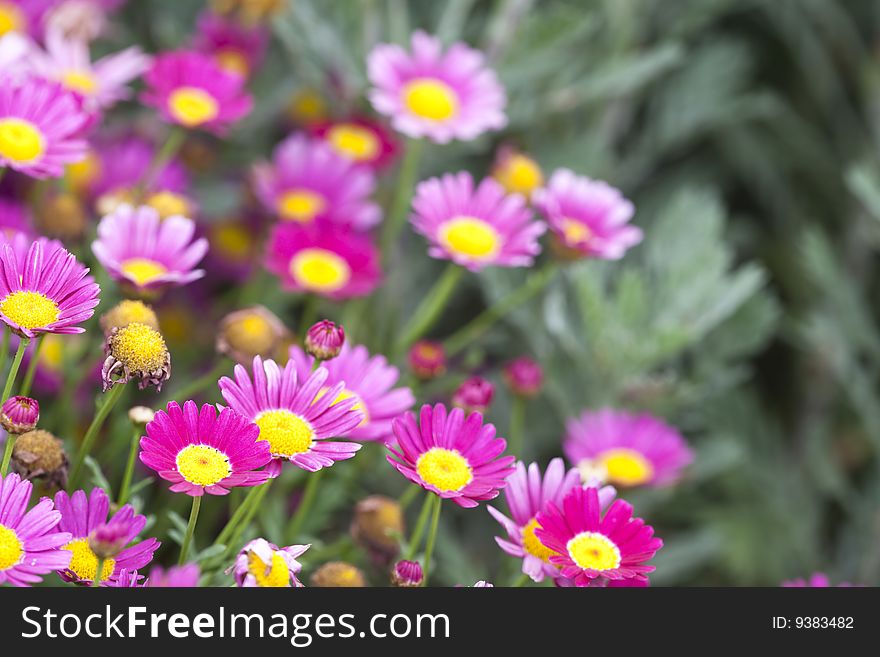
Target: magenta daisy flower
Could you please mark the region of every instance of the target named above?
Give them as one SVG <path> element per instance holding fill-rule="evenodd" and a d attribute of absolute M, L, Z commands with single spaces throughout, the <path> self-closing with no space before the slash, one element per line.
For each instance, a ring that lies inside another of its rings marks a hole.
<path fill-rule="evenodd" d="M 303 566 L 296 560 L 309 549 L 311 545 L 294 545 L 281 548 L 259 537 L 245 545 L 238 555 L 234 564 L 227 572 L 233 571 L 236 584 L 240 587 L 302 587 L 303 585 L 297 577 Z"/>
<path fill-rule="evenodd" d="M 83 159 L 87 152 L 87 144 L 82 134 L 90 119 L 77 98 L 58 83 L 28 76 L 21 79 L 6 77 L 0 78 L 0 168 L 8 167 L 35 178 L 60 177 L 64 172 L 64 165 Z"/>
<path fill-rule="evenodd" d="M 94 307 L 98 305 L 99 287 L 88 274 L 89 270 L 81 265 L 73 255 L 49 241 L 37 240 L 31 244 L 24 259 L 17 257 L 13 247 L 8 244 L 0 245 L 0 319 L 19 335 L 30 338 L 42 333 L 83 333 L 84 329 L 77 325 L 92 317 Z"/>
<path fill-rule="evenodd" d="M 506 95 L 494 71 L 486 67 L 484 55 L 462 43 L 456 43 L 444 51 L 440 40 L 421 31 L 416 31 L 411 38 L 411 53 L 398 45 L 382 44 L 375 47 L 368 57 L 368 75 L 373 88 L 369 95 L 372 105 L 379 113 L 391 117 L 392 127 L 413 138 L 427 137 L 436 143 L 446 143 L 453 139 L 471 140 L 490 130 L 499 130 L 508 123 L 505 115 Z"/>
<path fill-rule="evenodd" d="M 568 169 L 559 169 L 553 173 L 546 187 L 533 191 L 532 203 L 548 221 L 553 232 L 565 248 L 589 257 L 611 260 L 621 259 L 629 248 L 641 242 L 643 234 L 641 229 L 629 223 L 634 214 L 634 205 L 615 188 L 604 182 L 577 175 Z"/>
<path fill-rule="evenodd" d="M 36 35 L 42 33 L 42 24 L 46 13 L 51 7 L 52 3 L 45 0 L 1 0 L 0 5 L 0 36 L 16 33 Z"/>
<path fill-rule="evenodd" d="M 512 267 L 530 266 L 541 249 L 538 239 L 547 229 L 543 222 L 535 221 L 522 196 L 517 194 L 506 194 L 502 186 L 494 179 L 484 179 L 475 190 L 470 173 L 461 172 L 423 181 L 417 186 L 413 206 L 414 213 L 410 219 L 415 230 L 427 238 L 431 244 L 428 254 L 435 258 L 450 260 L 473 271 L 477 271 L 488 265 Z"/>
<path fill-rule="evenodd" d="M 513 470 L 514 456 L 499 456 L 506 449 L 506 440 L 497 437 L 494 425 L 484 424 L 481 413 L 472 413 L 466 417 L 461 409 L 456 408 L 448 412 L 444 404 L 426 405 L 421 407 L 419 423 L 411 411 L 393 420 L 392 429 L 397 442 L 389 448 L 388 462 L 408 479 L 443 498 L 451 499 L 460 506 L 470 508 L 477 506 L 480 501 L 494 499 L 506 485 L 506 480 Z"/>
<path fill-rule="evenodd" d="M 789 588 L 830 588 L 835 586 L 831 584 L 830 578 L 824 573 L 817 572 L 812 574 L 807 580 L 800 578 L 783 582 L 780 587 Z M 851 584 L 844 582 L 836 585 L 836 587 L 847 588 L 852 586 Z"/>
<path fill-rule="evenodd" d="M 89 539 L 95 530 L 106 523 L 110 507 L 110 501 L 106 492 L 99 488 L 94 488 L 88 496 L 82 489 L 69 495 L 64 491 L 59 491 L 54 498 L 56 508 L 61 514 L 61 521 L 56 530 L 69 534 L 69 538 L 62 548 L 72 554 L 69 565 L 58 570 L 65 582 L 91 583 L 97 574 L 98 558 L 89 545 Z M 109 522 L 125 528 L 121 544 L 125 546 L 113 558 L 106 558 L 101 580 L 117 580 L 123 570 L 134 571 L 148 564 L 161 543 L 153 537 L 131 545 L 146 524 L 146 517 L 135 513 L 132 505 L 126 504 L 113 514 Z"/>
<path fill-rule="evenodd" d="M 153 588 L 194 588 L 198 586 L 201 573 L 199 565 L 194 563 L 190 563 L 179 566 L 174 566 L 170 567 L 166 570 L 160 565 L 153 566 L 144 585 Z"/>
<path fill-rule="evenodd" d="M 150 58 L 137 47 L 128 48 L 120 52 L 108 55 L 92 63 L 88 43 L 82 39 L 71 38 L 56 30 L 48 30 L 45 39 L 45 52 L 34 44 L 27 59 L 29 71 L 34 75 L 61 83 L 66 89 L 83 97 L 87 106 L 93 109 L 105 109 L 131 96 L 131 92 L 127 85 L 146 71 L 150 65 Z"/>
<path fill-rule="evenodd" d="M 562 458 L 554 458 L 549 464 L 543 477 L 537 463 L 533 463 L 526 468 L 524 462 L 518 462 L 514 473 L 509 476 L 504 494 L 510 513 L 510 519 L 492 506 L 486 507 L 490 514 L 503 526 L 507 533 L 507 539 L 496 537 L 496 542 L 503 551 L 512 556 L 522 558 L 522 571 L 538 583 L 546 576 L 556 576 L 559 569 L 550 564 L 551 552 L 535 537 L 535 529 L 539 526 L 536 519 L 537 514 L 546 509 L 549 503 L 559 504 L 569 491 L 580 484 L 578 471 L 573 469 L 566 472 Z M 613 498 L 615 489 L 608 487 L 601 495 Z"/>
<path fill-rule="evenodd" d="M 330 226 L 301 226 L 294 224 L 279 224 L 274 227 L 269 239 L 266 268 L 280 277 L 284 289 L 312 293 L 338 300 L 368 295 L 378 286 L 381 276 L 378 251 L 371 238 L 348 229 Z"/>
<path fill-rule="evenodd" d="M 218 414 L 215 406 L 206 403 L 200 410 L 193 400 L 185 401 L 183 408 L 176 402 L 169 402 L 166 411 L 158 411 L 152 421 L 146 425 L 146 435 L 140 439 L 140 460 L 158 473 L 161 478 L 173 483 L 170 490 L 198 497 L 206 493 L 214 495 L 227 495 L 231 487 L 249 487 L 264 483 L 270 476 L 268 472 L 257 470 L 270 463 L 271 457 L 267 445 L 258 439 L 259 429 L 251 420 L 226 407 Z"/>
<path fill-rule="evenodd" d="M 149 89 L 142 97 L 143 103 L 158 108 L 164 120 L 189 128 L 200 128 L 219 134 L 224 134 L 231 125 L 249 113 L 253 104 L 253 99 L 244 88 L 244 80 L 239 76 L 226 72 L 208 55 L 190 51 L 177 51 L 161 54 L 155 58 L 153 65 L 144 78 Z"/>
<path fill-rule="evenodd" d="M 392 437 L 391 424 L 393 419 L 412 408 L 415 399 L 409 387 L 395 387 L 400 377 L 399 369 L 389 364 L 383 355 L 371 356 L 366 347 L 359 345 L 352 347 L 346 342 L 337 356 L 323 364 L 329 374 L 325 384 L 327 388 L 337 383 L 343 383 L 344 387 L 337 399 L 355 399 L 354 409 L 364 413 L 364 421 L 344 435 L 349 438 L 368 441 L 386 441 Z M 295 344 L 289 350 L 290 359 L 295 363 L 299 377 L 304 380 L 312 370 L 314 360 Z"/>
<path fill-rule="evenodd" d="M 204 277 L 204 269 L 194 269 L 208 251 L 208 242 L 206 238 L 193 239 L 197 227 L 191 219 L 180 216 L 172 216 L 162 220 L 156 210 L 147 206 L 133 207 L 124 203 L 100 221 L 97 230 L 98 239 L 92 243 L 92 250 L 97 259 L 114 279 L 125 283 L 142 292 L 172 285 L 184 285 Z"/>
<path fill-rule="evenodd" d="M 131 197 L 135 188 L 142 184 L 156 155 L 156 147 L 150 142 L 137 136 L 127 136 L 97 144 L 92 163 L 94 170 L 89 173 L 94 182 L 88 187 L 94 198 L 111 197 L 126 199 Z M 148 188 L 144 191 L 148 193 L 169 192 L 180 195 L 186 192 L 189 182 L 185 168 L 177 158 L 171 158 L 156 174 Z"/>
<path fill-rule="evenodd" d="M 205 11 L 200 14 L 197 24 L 197 32 L 194 43 L 195 49 L 213 57 L 220 68 L 229 73 L 245 78 L 258 68 L 264 59 L 269 40 L 269 35 L 266 29 L 260 26 L 247 26 L 219 15 L 211 11 Z"/>
<path fill-rule="evenodd" d="M 30 214 L 27 206 L 15 200 L 4 198 L 0 198 L 0 242 L 13 240 L 19 234 L 24 238 L 32 232 L 30 225 Z"/>
<path fill-rule="evenodd" d="M 693 454 L 679 432 L 661 420 L 648 414 L 636 414 L 610 409 L 604 409 L 594 412 L 586 411 L 578 418 L 569 420 L 563 449 L 569 461 L 581 471 L 584 484 L 595 478 L 615 485 L 627 487 L 642 485 L 661 486 L 673 483 L 678 480 L 683 469 L 693 461 Z"/>
<path fill-rule="evenodd" d="M 126 569 L 121 569 L 116 578 L 111 580 L 102 580 L 100 586 L 110 588 L 145 588 L 148 584 L 143 575 L 141 575 L 136 571 L 130 571 Z"/>
<path fill-rule="evenodd" d="M 538 513 L 536 520 L 538 525 L 534 532 L 537 538 L 550 552 L 549 559 L 551 564 L 558 566 L 562 577 L 572 580 L 575 586 L 588 586 L 600 577 L 612 581 L 627 579 L 645 580 L 654 567 L 645 565 L 663 545 L 663 541 L 653 536 L 653 528 L 638 518 L 633 518 L 631 505 L 620 499 L 614 501 L 603 514 L 599 490 L 594 487 L 583 488 L 576 486 L 569 491 L 560 504 L 551 501 L 545 510 Z"/>
<path fill-rule="evenodd" d="M 363 116 L 354 116 L 344 120 L 332 121 L 322 121 L 310 126 L 310 131 L 323 140 L 338 154 L 358 164 L 377 170 L 385 169 L 395 160 L 399 149 L 397 142 L 389 129 L 381 122 Z"/>
<path fill-rule="evenodd" d="M 363 421 L 364 413 L 354 410 L 355 398 L 338 400 L 345 386 L 340 382 L 327 387 L 328 371 L 322 366 L 306 377 L 299 377 L 295 363 L 289 362 L 282 370 L 274 360 L 264 361 L 257 355 L 253 361 L 253 380 L 243 365 L 236 365 L 234 371 L 235 382 L 227 377 L 220 378 L 219 385 L 223 397 L 231 407 L 259 425 L 259 442 L 268 442 L 273 460 L 268 469 L 275 475 L 279 474 L 283 461 L 288 461 L 305 470 L 312 472 L 331 466 L 337 461 L 351 458 L 361 447 L 358 443 L 329 441 L 328 438 L 345 435 Z"/>
<path fill-rule="evenodd" d="M 60 548 L 70 540 L 70 534 L 57 532 L 56 527 L 61 520 L 61 515 L 49 498 L 42 498 L 31 510 L 26 509 L 33 489 L 30 481 L 22 481 L 17 474 L 11 473 L 4 477 L 0 476 L 0 585 L 7 583 L 21 587 L 39 582 L 44 574 L 67 568 L 72 555 Z"/>
<path fill-rule="evenodd" d="M 369 200 L 375 189 L 375 178 L 370 170 L 355 165 L 348 159 L 338 154 L 326 142 L 301 134 L 294 134 L 283 141 L 274 151 L 272 164 L 257 165 L 254 170 L 255 192 L 268 211 L 279 217 L 281 221 L 302 224 L 310 224 L 321 221 L 349 226 L 362 231 L 375 225 L 382 219 L 379 207 Z"/>

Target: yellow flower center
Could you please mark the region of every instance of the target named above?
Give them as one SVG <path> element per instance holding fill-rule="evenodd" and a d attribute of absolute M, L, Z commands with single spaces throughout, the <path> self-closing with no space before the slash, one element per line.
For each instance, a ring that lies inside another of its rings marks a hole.
<path fill-rule="evenodd" d="M 472 471 L 468 462 L 458 451 L 438 447 L 434 447 L 423 453 L 417 460 L 416 469 L 422 480 L 434 486 L 440 491 L 457 491 L 462 489 L 472 481 L 473 477 Z"/>
<path fill-rule="evenodd" d="M 25 24 L 25 18 L 21 10 L 11 2 L 0 1 L 0 37 L 9 32 L 22 30 Z"/>
<path fill-rule="evenodd" d="M 439 240 L 451 252 L 462 255 L 474 260 L 489 260 L 500 251 L 501 238 L 497 231 L 488 223 L 475 217 L 461 216 L 452 219 L 441 225 L 439 229 Z"/>
<path fill-rule="evenodd" d="M 87 71 L 72 69 L 63 74 L 61 80 L 62 84 L 68 89 L 82 94 L 88 96 L 94 94 L 97 90 L 97 81 L 93 75 Z"/>
<path fill-rule="evenodd" d="M 93 581 L 97 575 L 98 558 L 89 546 L 87 538 L 79 538 L 66 544 L 61 548 L 71 552 L 73 556 L 67 570 L 72 571 L 80 580 Z M 115 560 L 111 558 L 105 559 L 102 571 L 102 582 L 111 577 L 115 568 Z"/>
<path fill-rule="evenodd" d="M 215 250 L 223 253 L 232 259 L 238 261 L 246 260 L 251 254 L 253 243 L 250 232 L 241 224 L 231 223 L 215 224 L 211 230 L 211 243 Z"/>
<path fill-rule="evenodd" d="M 37 126 L 29 121 L 18 118 L 11 117 L 0 119 L 0 156 L 15 162 L 25 163 L 37 160 L 45 152 L 45 138 Z"/>
<path fill-rule="evenodd" d="M 218 483 L 230 475 L 232 471 L 228 456 L 212 446 L 192 444 L 179 451 L 176 457 L 176 463 L 178 471 L 187 482 L 200 486 L 210 486 Z"/>
<path fill-rule="evenodd" d="M 334 252 L 318 248 L 309 248 L 298 252 L 290 261 L 289 270 L 292 277 L 302 287 L 315 292 L 334 292 L 344 287 L 351 278 L 351 269 L 346 260 Z"/>
<path fill-rule="evenodd" d="M 287 111 L 289 116 L 296 122 L 308 123 L 319 119 L 327 114 L 327 107 L 323 98 L 317 91 L 310 89 L 306 89 L 297 92 L 292 95 L 289 102 Z"/>
<path fill-rule="evenodd" d="M 543 185 L 544 179 L 540 168 L 535 161 L 521 154 L 516 154 L 508 158 L 496 172 L 494 177 L 509 192 L 521 193 L 527 195 L 537 188 Z"/>
<path fill-rule="evenodd" d="M 548 548 L 539 540 L 535 534 L 535 530 L 541 527 L 536 518 L 532 518 L 522 529 L 522 540 L 524 549 L 530 554 L 539 558 L 546 563 L 550 563 L 550 556 L 556 554 L 556 552 Z"/>
<path fill-rule="evenodd" d="M 85 158 L 77 162 L 69 164 L 66 169 L 66 178 L 75 190 L 81 191 L 89 187 L 98 177 L 101 168 L 101 164 L 100 160 L 95 153 L 90 151 Z"/>
<path fill-rule="evenodd" d="M 143 286 L 151 282 L 166 273 L 167 269 L 161 264 L 151 259 L 137 257 L 126 260 L 122 263 L 121 269 L 127 275 L 139 286 Z"/>
<path fill-rule="evenodd" d="M 30 329 L 47 327 L 58 320 L 60 313 L 58 304 L 41 293 L 30 291 L 16 291 L 6 296 L 0 304 L 0 311 L 13 322 L 23 328 Z"/>
<path fill-rule="evenodd" d="M 457 113 L 459 103 L 457 95 L 449 85 L 437 79 L 429 78 L 417 78 L 406 84 L 403 89 L 403 99 L 407 108 L 419 117 L 437 121 L 449 119 Z"/>
<path fill-rule="evenodd" d="M 352 411 L 360 411 L 365 417 L 358 426 L 361 427 L 366 426 L 369 422 L 369 417 L 368 410 L 360 397 L 354 392 L 344 387 L 333 401 L 334 405 L 344 400 L 351 399 L 357 400 L 351 408 Z M 325 387 L 319 391 L 315 398 L 316 401 L 324 396 L 329 389 Z"/>
<path fill-rule="evenodd" d="M 342 123 L 330 128 L 327 134 L 327 139 L 336 151 L 349 158 L 356 161 L 368 161 L 373 159 L 378 155 L 380 148 L 380 141 L 372 131 L 356 124 Z"/>
<path fill-rule="evenodd" d="M 296 454 L 307 452 L 310 448 L 315 437 L 315 432 L 312 426 L 303 418 L 288 410 L 269 410 L 259 414 L 255 420 L 260 430 L 259 439 L 269 441 L 271 454 L 276 457 L 289 457 Z"/>
<path fill-rule="evenodd" d="M 245 77 L 249 74 L 250 68 L 246 56 L 236 49 L 228 48 L 217 51 L 215 55 L 215 60 L 221 69 L 225 71 L 241 77 Z"/>
<path fill-rule="evenodd" d="M 196 87 L 181 87 L 171 93 L 168 102 L 170 111 L 173 117 L 184 126 L 191 127 L 199 126 L 216 118 L 219 113 L 219 106 L 216 100 L 204 90 Z"/>
<path fill-rule="evenodd" d="M 287 564 L 281 555 L 273 551 L 271 567 L 268 567 L 254 552 L 250 552 L 248 556 L 248 570 L 254 577 L 258 587 L 285 587 L 289 586 L 290 580 L 290 572 Z"/>
<path fill-rule="evenodd" d="M 64 353 L 64 340 L 55 334 L 45 334 L 40 352 L 39 360 L 39 364 L 53 371 L 61 371 L 63 365 Z"/>
<path fill-rule="evenodd" d="M 146 201 L 147 205 L 155 209 L 163 220 L 172 216 L 179 216 L 190 217 L 192 214 L 192 207 L 188 199 L 181 195 L 168 191 L 160 191 L 149 196 Z"/>
<path fill-rule="evenodd" d="M 610 483 L 626 486 L 633 486 L 643 484 L 650 480 L 653 475 L 653 466 L 640 452 L 625 448 L 619 448 L 606 451 L 600 454 L 597 460 L 605 470 L 607 479 Z"/>
<path fill-rule="evenodd" d="M 132 372 L 153 372 L 161 369 L 165 366 L 168 354 L 165 342 L 161 334 L 156 330 L 144 324 L 134 322 L 120 329 L 111 337 L 110 348 L 111 354 Z"/>
<path fill-rule="evenodd" d="M 24 555 L 24 551 L 23 544 L 14 531 L 0 523 L 0 572 L 8 569 L 20 563 Z"/>
<path fill-rule="evenodd" d="M 234 349 L 244 351 L 254 355 L 260 354 L 265 356 L 274 347 L 277 339 L 273 326 L 261 315 L 254 314 L 239 318 L 227 327 L 225 333 L 226 340 Z"/>
<path fill-rule="evenodd" d="M 571 558 L 581 568 L 602 571 L 615 569 L 620 565 L 621 559 L 620 550 L 608 537 L 596 532 L 582 532 L 569 540 L 566 547 Z"/>
<path fill-rule="evenodd" d="M 291 221 L 299 223 L 309 223 L 326 207 L 326 202 L 323 196 L 306 189 L 296 189 L 283 193 L 277 203 L 277 210 L 281 218 L 285 221 Z"/>
<path fill-rule="evenodd" d="M 566 243 L 570 245 L 575 245 L 587 243 L 592 238 L 592 232 L 588 226 L 581 222 L 570 218 L 566 218 L 561 221 L 561 229 Z"/>

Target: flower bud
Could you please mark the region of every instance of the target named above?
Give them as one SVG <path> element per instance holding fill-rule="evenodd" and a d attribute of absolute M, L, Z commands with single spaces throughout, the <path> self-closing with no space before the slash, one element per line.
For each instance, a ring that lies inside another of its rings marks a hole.
<path fill-rule="evenodd" d="M 324 563 L 318 570 L 314 572 L 310 579 L 311 586 L 316 587 L 366 587 L 366 581 L 364 575 L 358 568 L 351 564 L 344 562 L 339 561 Z"/>
<path fill-rule="evenodd" d="M 543 382 L 543 370 L 537 362 L 527 357 L 521 357 L 512 361 L 504 368 L 503 375 L 505 381 L 511 390 L 517 395 L 530 398 L 535 396 L 540 392 Z"/>
<path fill-rule="evenodd" d="M 351 527 L 351 534 L 355 541 L 367 549 L 378 559 L 380 563 L 384 561 L 385 565 L 399 552 L 399 536 L 404 533 L 404 522 L 403 513 L 399 503 L 394 499 L 379 495 L 372 495 L 358 502 L 355 508 L 355 512 Z"/>
<path fill-rule="evenodd" d="M 143 406 L 134 406 L 128 412 L 129 421 L 134 425 L 144 427 L 150 422 L 152 421 L 155 415 L 155 411 L 149 407 Z"/>
<path fill-rule="evenodd" d="M 322 320 L 309 328 L 305 340 L 305 351 L 319 360 L 331 360 L 339 354 L 345 341 L 345 333 L 343 328 L 328 320 Z"/>
<path fill-rule="evenodd" d="M 391 582 L 394 587 L 420 587 L 423 581 L 423 570 L 419 562 L 406 560 L 402 560 L 396 563 L 391 573 Z"/>
<path fill-rule="evenodd" d="M 462 383 L 453 395 L 452 402 L 454 406 L 461 408 L 469 413 L 474 412 L 484 413 L 490 405 L 494 396 L 494 386 L 490 381 L 478 376 L 473 376 Z"/>
<path fill-rule="evenodd" d="M 409 353 L 408 358 L 410 369 L 420 380 L 429 380 L 442 375 L 446 370 L 446 357 L 444 348 L 441 343 L 428 340 L 420 340 L 414 344 Z"/>
<path fill-rule="evenodd" d="M 116 522 L 103 523 L 97 526 L 91 533 L 88 538 L 89 547 L 95 554 L 98 558 L 105 559 L 114 557 L 124 548 L 129 541 L 130 527 L 127 523 Z"/>
<path fill-rule="evenodd" d="M 272 358 L 288 335 L 287 330 L 279 318 L 263 306 L 254 306 L 227 314 L 221 321 L 217 335 L 216 348 L 219 353 L 226 356 L 239 363 L 249 364 L 257 354 L 265 358 Z"/>
<path fill-rule="evenodd" d="M 9 434 L 22 434 L 31 431 L 36 428 L 40 415 L 39 403 L 34 399 L 22 396 L 13 396 L 4 401 L 0 410 L 0 424 Z"/>

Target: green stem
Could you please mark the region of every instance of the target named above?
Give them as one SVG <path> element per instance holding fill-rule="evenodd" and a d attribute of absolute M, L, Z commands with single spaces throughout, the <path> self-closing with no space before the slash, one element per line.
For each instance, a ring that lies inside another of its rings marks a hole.
<path fill-rule="evenodd" d="M 529 578 L 525 573 L 521 573 L 510 585 L 510 587 L 523 587 L 527 582 Z"/>
<path fill-rule="evenodd" d="M 247 495 L 237 507 L 216 539 L 214 544 L 219 544 L 228 545 L 229 540 L 247 513 L 249 508 L 253 505 L 255 499 L 260 498 L 262 489 L 266 484 L 251 487 Z"/>
<path fill-rule="evenodd" d="M 403 512 L 415 498 L 421 489 L 419 486 L 412 484 L 398 497 L 398 504 Z"/>
<path fill-rule="evenodd" d="M 440 513 L 442 500 L 439 496 L 434 496 L 435 498 L 431 523 L 431 527 L 428 536 L 426 545 L 423 571 L 424 575 L 423 586 L 427 586 L 430 573 L 431 560 L 438 530 Z"/>
<path fill-rule="evenodd" d="M 423 148 L 423 140 L 409 139 L 406 144 L 404 158 L 402 162 L 396 188 L 396 192 L 388 214 L 384 222 L 383 231 L 381 238 L 381 248 L 384 260 L 388 259 L 396 241 L 403 227 L 411 201 L 418 173 L 419 165 Z"/>
<path fill-rule="evenodd" d="M 186 561 L 192 540 L 199 513 L 202 496 L 192 496 L 192 506 L 188 524 L 179 556 L 178 565 L 184 565 Z"/>
<path fill-rule="evenodd" d="M 186 137 L 186 131 L 178 126 L 172 127 L 164 144 L 154 157 L 144 178 L 140 183 L 138 187 L 140 192 L 144 192 L 151 187 L 161 172 L 168 163 L 177 153 L 180 149 Z"/>
<path fill-rule="evenodd" d="M 510 421 L 508 433 L 508 452 L 515 455 L 519 460 L 523 460 L 523 433 L 525 417 L 525 398 L 520 395 L 515 395 L 511 406 Z"/>
<path fill-rule="evenodd" d="M 413 313 L 401 332 L 401 336 L 397 344 L 396 354 L 401 354 L 426 333 L 434 324 L 447 305 L 464 271 L 462 267 L 454 263 L 450 263 L 444 272 Z"/>
<path fill-rule="evenodd" d="M 253 519 L 257 511 L 261 506 L 263 500 L 268 491 L 271 484 L 274 479 L 269 479 L 263 484 L 256 487 L 254 496 L 250 499 L 250 503 L 244 512 L 238 524 L 231 532 L 229 538 L 223 561 L 227 561 L 234 552 L 240 538 L 241 534 Z"/>
<path fill-rule="evenodd" d="M 228 365 L 225 358 L 221 358 L 219 362 L 206 374 L 196 379 L 178 391 L 174 393 L 173 398 L 182 402 L 193 398 L 204 391 L 212 385 L 216 385 L 223 373 L 227 371 Z"/>
<path fill-rule="evenodd" d="M 299 323 L 301 337 L 304 339 L 308 330 L 316 321 L 318 313 L 319 297 L 314 294 L 308 294 L 304 300 L 302 306 Z"/>
<path fill-rule="evenodd" d="M 41 352 L 41 349 L 44 342 L 45 334 L 41 334 L 37 339 L 37 342 L 30 359 L 28 367 L 20 390 L 19 395 L 27 397 L 30 393 L 31 388 L 34 378 Z"/>
<path fill-rule="evenodd" d="M 322 469 L 311 474 L 304 490 L 302 498 L 296 512 L 289 523 L 285 535 L 292 541 L 298 540 L 298 536 L 316 498 L 319 483 L 324 470 Z"/>
<path fill-rule="evenodd" d="M 109 414 L 120 398 L 125 388 L 124 384 L 118 383 L 111 387 L 110 391 L 106 395 L 103 403 L 93 419 L 78 450 L 75 462 L 70 474 L 68 482 L 68 491 L 75 490 L 85 460 L 92 448 L 99 432 Z"/>
<path fill-rule="evenodd" d="M 0 403 L 6 402 L 10 395 L 24 354 L 30 342 L 30 338 L 21 337 L 12 365 L 8 374 Z"/>
<path fill-rule="evenodd" d="M 131 439 L 129 454 L 121 484 L 117 503 L 117 507 L 120 507 L 126 503 L 130 492 L 137 452 L 138 452 L 139 441 L 142 434 L 142 426 L 136 426 Z"/>
<path fill-rule="evenodd" d="M 0 477 L 5 477 L 6 475 L 13 451 L 14 445 L 18 436 L 15 434 L 7 434 L 2 461 L 0 465 Z"/>
<path fill-rule="evenodd" d="M 0 354 L 0 375 L 5 368 L 8 358 L 10 339 L 11 331 L 7 325 L 4 325 L 4 329 L 2 341 L 2 346 L 0 346 L 1 353 Z"/>
<path fill-rule="evenodd" d="M 412 534 L 409 539 L 406 560 L 414 560 L 419 548 L 433 501 L 435 495 L 428 491 Z"/>
<path fill-rule="evenodd" d="M 96 569 L 96 574 L 94 579 L 91 585 L 93 587 L 100 587 L 101 582 L 103 578 L 103 572 L 104 568 L 105 560 L 104 558 L 98 558 Z"/>
<path fill-rule="evenodd" d="M 558 268 L 557 262 L 550 262 L 541 269 L 533 273 L 525 283 L 488 308 L 470 322 L 456 332 L 444 342 L 448 358 L 455 355 L 480 337 L 499 320 L 515 309 L 523 304 L 547 286 L 554 277 Z"/>

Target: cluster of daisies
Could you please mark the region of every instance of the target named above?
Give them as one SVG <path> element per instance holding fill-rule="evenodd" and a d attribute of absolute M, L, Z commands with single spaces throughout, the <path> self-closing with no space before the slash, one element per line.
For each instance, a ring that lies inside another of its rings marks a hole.
<path fill-rule="evenodd" d="M 271 46 L 268 19 L 284 2 L 223 0 L 200 13 L 193 38 L 175 50 L 149 54 L 134 46 L 94 58 L 95 41 L 109 36 L 123 0 L 0 0 L 0 318 L 4 326 L 0 376 L 6 375 L 0 419 L 5 435 L 0 466 L 0 584 L 32 585 L 57 572 L 58 582 L 117 587 L 212 585 L 229 581 L 247 587 L 298 587 L 308 544 L 279 545 L 249 532 L 273 483 L 296 470 L 306 483 L 283 535 L 298 540 L 323 485 L 339 485 L 322 474 L 339 463 L 379 449 L 388 461 L 363 465 L 398 471 L 408 486 L 399 500 L 373 494 L 356 505 L 350 540 L 368 552 L 394 586 L 424 586 L 430 578 L 443 499 L 470 510 L 504 495 L 507 511 L 485 506 L 500 526 L 499 548 L 521 562 L 517 583 L 551 581 L 558 586 L 646 586 L 661 541 L 617 490 L 675 485 L 694 457 L 678 430 L 652 415 L 610 408 L 588 411 L 569 421 L 559 457 L 545 466 L 522 462 L 523 436 L 511 426 L 510 445 L 487 420 L 496 386 L 480 375 L 470 375 L 444 400 L 424 387 L 453 368 L 456 353 L 504 314 L 497 309 L 456 342 L 425 339 L 451 300 L 459 274 L 494 267 L 530 268 L 546 257 L 539 281 L 502 306 L 508 309 L 540 291 L 565 263 L 582 258 L 618 260 L 643 239 L 630 202 L 612 185 L 561 168 L 545 178 L 537 161 L 505 142 L 482 179 L 462 170 L 418 181 L 423 149 L 480 137 L 506 128 L 506 92 L 482 53 L 460 42 L 447 47 L 437 38 L 418 30 L 408 46 L 377 44 L 365 62 L 371 108 L 332 117 L 320 93 L 299 89 L 280 123 L 285 130 L 265 161 L 237 165 L 245 200 L 227 216 L 203 217 L 194 180 L 212 171 L 221 145 L 231 143 L 256 104 L 248 89 Z M 336 310 L 364 311 L 347 300 L 378 293 L 406 224 L 427 241 L 427 255 L 449 264 L 391 348 L 349 343 L 341 326 L 308 313 L 317 300 Z M 262 299 L 267 271 L 301 308 L 300 338 L 266 305 L 241 305 L 218 320 L 215 344 L 217 364 L 202 376 L 172 377 L 169 335 L 186 344 L 200 335 L 182 316 L 210 312 L 214 299 Z M 135 495 L 159 478 L 191 504 L 189 522 L 172 536 L 178 565 L 166 569 L 152 561 L 162 546 Z M 113 413 L 121 397 L 159 392 L 173 378 L 178 401 L 146 402 L 129 410 L 128 455 L 116 495 L 106 486 L 88 486 L 89 472 L 113 469 L 97 458 L 99 441 L 114 441 Z M 39 394 L 54 400 L 53 414 L 91 407 L 94 394 L 100 396 L 81 439 L 65 444 L 41 424 Z M 520 412 L 541 392 L 545 374 L 536 360 L 523 355 L 507 363 L 502 374 Z M 368 578 L 347 561 L 327 561 L 308 580 L 315 586 L 364 586 Z M 213 505 L 210 547 L 198 553 L 193 546 L 204 496 Z M 404 510 L 421 490 L 425 498 L 412 532 L 405 532 Z M 380 204 L 380 188 L 392 179 L 394 198 Z M 550 254 L 542 256 L 542 240 L 549 231 Z M 196 403 L 213 393 L 223 404 Z M 413 413 L 419 397 L 432 400 Z"/>

